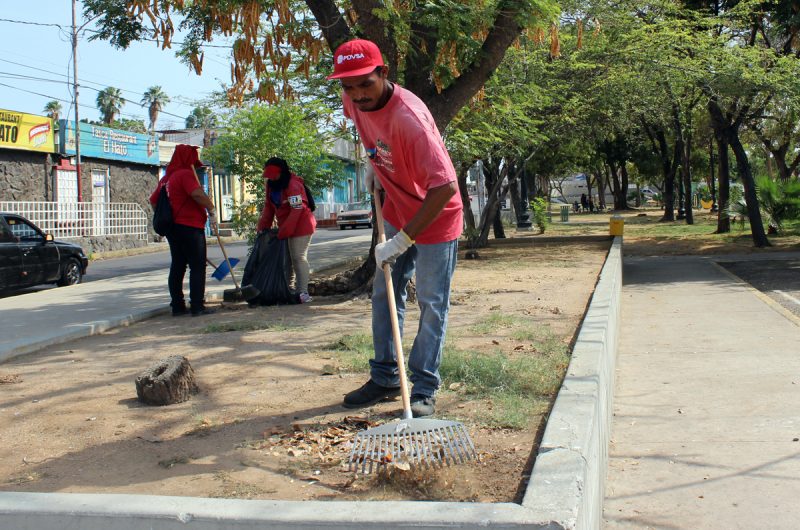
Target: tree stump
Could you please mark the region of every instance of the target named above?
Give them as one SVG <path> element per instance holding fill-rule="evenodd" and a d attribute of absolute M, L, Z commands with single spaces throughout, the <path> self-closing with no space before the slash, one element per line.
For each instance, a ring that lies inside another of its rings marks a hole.
<path fill-rule="evenodd" d="M 183 402 L 189 399 L 191 395 L 199 391 L 194 379 L 194 372 L 186 357 L 176 355 L 160 360 L 138 376 L 135 381 L 138 399 L 145 404 L 160 406 Z"/>

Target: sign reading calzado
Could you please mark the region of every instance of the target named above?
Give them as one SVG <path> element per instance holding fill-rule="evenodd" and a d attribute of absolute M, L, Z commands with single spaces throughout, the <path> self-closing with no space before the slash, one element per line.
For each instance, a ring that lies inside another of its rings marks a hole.
<path fill-rule="evenodd" d="M 155 165 L 159 165 L 157 137 L 153 136 L 99 126 L 92 124 L 80 122 L 81 156 L 126 161 L 135 163 Z M 75 142 L 74 121 L 60 120 L 60 149 L 63 154 L 70 155 L 75 154 Z"/>
<path fill-rule="evenodd" d="M 48 117 L 28 114 L 0 109 L 0 148 L 19 149 L 54 153 L 53 121 Z"/>

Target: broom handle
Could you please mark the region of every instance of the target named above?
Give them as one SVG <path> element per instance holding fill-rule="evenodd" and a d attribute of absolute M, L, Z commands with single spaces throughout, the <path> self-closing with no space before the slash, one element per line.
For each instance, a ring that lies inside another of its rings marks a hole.
<path fill-rule="evenodd" d="M 231 276 L 237 290 L 241 289 L 235 277 L 235 275 L 230 263 L 224 246 L 221 240 L 219 233 L 219 229 L 217 228 L 216 233 L 217 240 L 229 269 Z"/>
<path fill-rule="evenodd" d="M 404 419 L 412 419 L 413 416 L 411 410 L 403 348 L 396 308 L 396 304 L 391 273 L 391 268 L 389 264 L 384 264 L 383 269 L 386 286 L 387 296 L 394 343 L 395 347 L 396 359 L 399 374 L 402 400 L 403 402 L 403 413 Z M 373 198 L 375 204 L 379 242 L 382 243 L 386 241 L 380 198 L 378 194 L 374 194 Z"/>

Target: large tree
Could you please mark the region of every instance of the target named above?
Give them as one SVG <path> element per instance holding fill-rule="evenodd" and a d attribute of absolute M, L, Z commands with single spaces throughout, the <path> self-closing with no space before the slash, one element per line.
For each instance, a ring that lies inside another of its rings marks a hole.
<path fill-rule="evenodd" d="M 185 121 L 185 126 L 188 128 L 199 128 L 208 129 L 217 127 L 218 123 L 217 116 L 211 108 L 207 106 L 198 106 L 193 109 Z"/>
<path fill-rule="evenodd" d="M 425 2 L 361 0 L 338 2 L 334 0 L 230 0 L 226 2 L 186 2 L 182 0 L 163 0 L 156 3 L 143 0 L 85 0 L 85 16 L 98 18 L 99 31 L 94 38 L 109 40 L 113 45 L 124 48 L 134 41 L 154 37 L 164 48 L 171 47 L 174 34 L 179 28 L 187 34 L 178 52 L 199 74 L 202 70 L 203 47 L 215 37 L 225 36 L 234 39 L 231 85 L 228 90 L 229 102 L 240 104 L 249 93 L 268 101 L 294 97 L 296 91 L 290 80 L 294 71 L 309 75 L 312 67 L 326 73 L 330 68 L 330 55 L 325 52 L 356 36 L 367 38 L 377 43 L 385 55 L 392 79 L 398 80 L 427 103 L 441 131 L 482 87 L 501 62 L 507 50 L 526 29 L 539 25 L 549 26 L 557 14 L 555 0 L 491 0 L 475 2 L 440 0 Z"/>

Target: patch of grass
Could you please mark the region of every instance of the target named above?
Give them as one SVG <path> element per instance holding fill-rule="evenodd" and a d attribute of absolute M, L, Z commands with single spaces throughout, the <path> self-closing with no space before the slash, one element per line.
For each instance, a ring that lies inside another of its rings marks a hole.
<path fill-rule="evenodd" d="M 548 325 L 544 324 L 532 324 L 529 326 L 521 329 L 517 329 L 512 332 L 511 338 L 520 342 L 531 342 L 537 350 L 547 355 L 552 355 L 566 350 L 566 346 L 557 335 L 554 334 Z"/>
<path fill-rule="evenodd" d="M 357 333 L 342 336 L 334 342 L 326 347 L 326 349 L 333 350 L 337 355 L 343 370 L 351 372 L 365 372 L 369 371 L 369 360 L 374 356 L 372 336 L 366 333 Z"/>
<path fill-rule="evenodd" d="M 202 331 L 204 333 L 214 333 L 235 332 L 240 331 L 242 332 L 264 330 L 275 331 L 287 331 L 298 328 L 297 326 L 289 325 L 279 322 L 234 321 L 233 321 L 231 322 L 214 323 L 206 326 Z"/>
<path fill-rule="evenodd" d="M 538 410 L 543 410 L 543 403 L 549 402 L 549 397 L 557 393 L 569 358 L 567 347 L 554 336 L 532 341 L 537 351 L 536 356 L 522 355 L 511 358 L 501 351 L 484 353 L 459 349 L 450 344 L 446 346 L 440 371 L 445 389 L 452 383 L 462 383 L 466 395 L 491 400 L 494 406 L 486 412 L 485 422 L 493 426 L 522 429 L 529 425 L 531 416 Z"/>
<path fill-rule="evenodd" d="M 498 330 L 502 328 L 510 328 L 520 324 L 520 319 L 516 316 L 499 313 L 493 313 L 487 318 L 471 327 L 470 330 L 478 334 L 487 334 Z"/>

